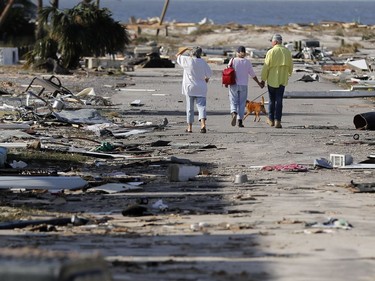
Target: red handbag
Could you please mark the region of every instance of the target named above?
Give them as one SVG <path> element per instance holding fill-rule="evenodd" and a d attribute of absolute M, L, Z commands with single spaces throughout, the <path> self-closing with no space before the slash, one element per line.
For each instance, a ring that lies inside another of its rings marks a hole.
<path fill-rule="evenodd" d="M 236 84 L 235 76 L 235 71 L 233 67 L 232 68 L 233 63 L 233 59 L 231 59 L 229 66 L 222 71 L 222 83 L 225 87 L 229 87 L 227 86 L 230 85 Z"/>

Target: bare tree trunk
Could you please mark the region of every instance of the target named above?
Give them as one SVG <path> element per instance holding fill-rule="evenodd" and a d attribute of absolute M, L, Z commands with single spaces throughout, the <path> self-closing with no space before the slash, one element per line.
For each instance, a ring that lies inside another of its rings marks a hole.
<path fill-rule="evenodd" d="M 2 12 L 0 16 L 0 31 L 6 19 L 9 14 L 10 10 L 12 6 L 15 1 L 16 0 L 9 0 L 6 6 Z"/>
<path fill-rule="evenodd" d="M 43 8 L 43 0 L 37 0 L 37 12 L 40 13 L 40 12 Z"/>
<path fill-rule="evenodd" d="M 43 35 L 42 32 L 43 32 L 42 23 L 40 20 L 40 14 L 43 8 L 43 0 L 38 0 L 37 3 L 37 10 L 38 16 L 37 20 L 36 33 L 36 40 L 41 39 Z"/>
<path fill-rule="evenodd" d="M 96 4 L 97 8 L 100 8 L 100 0 L 96 0 Z"/>

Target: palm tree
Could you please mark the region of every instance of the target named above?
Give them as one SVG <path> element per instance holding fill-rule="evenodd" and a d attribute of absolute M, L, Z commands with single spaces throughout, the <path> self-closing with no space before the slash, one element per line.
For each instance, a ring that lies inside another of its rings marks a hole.
<path fill-rule="evenodd" d="M 62 66 L 70 69 L 78 66 L 79 61 L 82 56 L 101 56 L 107 54 L 112 54 L 116 52 L 123 51 L 125 47 L 130 41 L 128 32 L 120 23 L 113 20 L 108 9 L 101 9 L 87 0 L 70 9 L 64 10 L 59 10 L 56 6 L 46 7 L 41 10 L 40 16 L 40 20 L 48 34 L 36 43 L 33 51 L 29 54 L 28 59 L 29 64 L 34 62 L 36 57 L 40 57 L 43 61 L 48 58 L 59 59 Z"/>

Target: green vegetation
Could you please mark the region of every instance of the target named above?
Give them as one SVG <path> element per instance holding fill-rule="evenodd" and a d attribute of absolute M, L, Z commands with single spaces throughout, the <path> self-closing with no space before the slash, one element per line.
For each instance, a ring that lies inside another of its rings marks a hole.
<path fill-rule="evenodd" d="M 342 41 L 342 43 L 340 47 L 333 51 L 333 53 L 336 57 L 337 56 L 341 54 L 350 53 L 354 53 L 358 52 L 358 49 L 362 47 L 359 43 L 349 44 L 344 43 L 344 41 Z"/>
<path fill-rule="evenodd" d="M 31 65 L 39 60 L 43 61 L 49 58 L 57 60 L 63 67 L 71 69 L 77 67 L 80 59 L 84 56 L 101 56 L 123 51 L 125 47 L 130 41 L 129 36 L 127 31 L 120 23 L 113 20 L 108 9 L 100 9 L 96 5 L 88 3 L 81 3 L 71 9 L 61 10 L 55 7 L 46 7 L 41 10 L 39 17 L 39 22 L 43 25 L 42 38 L 37 41 L 32 51 L 27 56 L 28 65 Z"/>
<path fill-rule="evenodd" d="M 337 36 L 344 37 L 345 35 L 344 30 L 342 28 L 338 28 L 337 30 L 336 28 L 335 35 Z"/>
<path fill-rule="evenodd" d="M 30 150 L 14 151 L 13 150 L 8 153 L 7 158 L 8 163 L 13 161 L 13 160 L 26 162 L 30 168 L 59 167 L 59 169 L 68 169 L 74 166 L 81 166 L 82 164 L 87 162 L 90 158 L 82 155 L 58 152 L 47 152 Z"/>
<path fill-rule="evenodd" d="M 22 218 L 26 217 L 30 214 L 29 210 L 24 209 L 20 208 L 8 207 L 0 207 L 0 222 L 5 222 L 10 221 L 19 220 Z"/>
<path fill-rule="evenodd" d="M 362 40 L 370 40 L 375 39 L 375 35 L 374 32 L 370 31 L 367 31 L 363 33 L 362 36 Z"/>
<path fill-rule="evenodd" d="M 214 33 L 214 29 L 210 26 L 209 25 L 205 26 L 207 25 L 201 25 L 203 26 L 198 26 L 197 30 L 196 30 L 192 32 L 191 31 L 191 35 L 196 36 L 198 36 L 206 34 Z"/>

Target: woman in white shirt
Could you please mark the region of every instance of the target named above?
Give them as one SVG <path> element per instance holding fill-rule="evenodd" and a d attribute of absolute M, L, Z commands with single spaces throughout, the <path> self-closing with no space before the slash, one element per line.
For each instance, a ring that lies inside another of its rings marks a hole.
<path fill-rule="evenodd" d="M 207 130 L 206 127 L 206 109 L 207 83 L 212 75 L 212 71 L 205 60 L 201 59 L 202 51 L 201 47 L 194 47 L 193 49 L 185 48 L 176 54 L 177 58 L 177 63 L 184 69 L 182 85 L 182 94 L 186 96 L 186 104 L 187 126 L 186 132 L 192 133 L 192 125 L 194 121 L 194 104 L 195 102 L 198 112 L 198 116 L 201 126 L 200 132 L 205 134 Z M 190 56 L 182 55 L 188 50 L 190 50 Z"/>
<path fill-rule="evenodd" d="M 230 60 L 228 65 L 232 64 L 232 66 L 235 70 L 236 78 L 236 84 L 229 86 L 229 95 L 231 118 L 231 125 L 235 126 L 238 119 L 238 127 L 244 127 L 242 120 L 244 116 L 247 97 L 248 97 L 248 87 L 249 75 L 258 84 L 261 89 L 265 86 L 260 83 L 254 71 L 251 62 L 246 58 L 246 50 L 244 46 L 239 46 L 237 50 L 237 57 Z"/>

